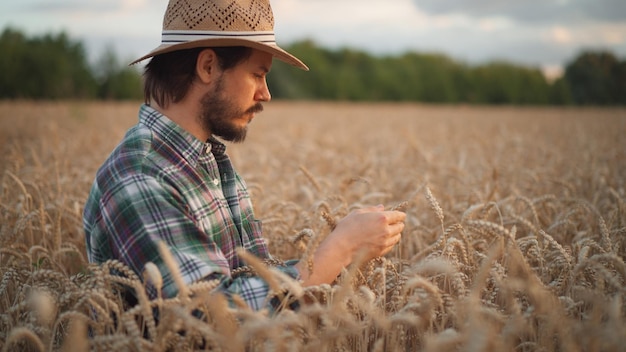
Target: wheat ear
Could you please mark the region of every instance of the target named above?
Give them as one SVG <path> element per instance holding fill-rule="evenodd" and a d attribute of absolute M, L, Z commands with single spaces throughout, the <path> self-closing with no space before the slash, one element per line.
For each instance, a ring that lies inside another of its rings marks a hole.
<path fill-rule="evenodd" d="M 322 190 L 321 186 L 320 185 L 311 173 L 305 167 L 301 165 L 299 168 L 311 183 L 315 188 L 317 192 L 321 192 Z"/>
<path fill-rule="evenodd" d="M 267 282 L 270 287 L 270 289 L 276 293 L 281 292 L 281 288 L 280 285 L 276 279 L 273 274 L 265 264 L 255 256 L 244 249 L 240 247 L 236 249 L 236 254 L 240 257 L 249 265 L 255 270 L 257 274 Z"/>
<path fill-rule="evenodd" d="M 428 201 L 432 210 L 434 211 L 440 222 L 442 233 L 445 232 L 444 221 L 444 214 L 442 209 L 430 190 L 428 186 L 425 186 L 425 194 L 426 198 Z"/>
<path fill-rule="evenodd" d="M 17 327 L 12 329 L 4 345 L 3 352 L 7 352 L 12 351 L 11 346 L 18 343 L 20 340 L 29 341 L 35 347 L 37 351 L 45 351 L 45 347 L 43 343 L 39 337 L 35 333 L 29 329 L 24 327 Z"/>

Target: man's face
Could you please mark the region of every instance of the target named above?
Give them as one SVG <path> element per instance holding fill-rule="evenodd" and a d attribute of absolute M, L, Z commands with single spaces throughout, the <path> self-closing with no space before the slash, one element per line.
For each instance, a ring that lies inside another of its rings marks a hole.
<path fill-rule="evenodd" d="M 200 117 L 203 128 L 208 132 L 229 141 L 241 142 L 245 139 L 248 125 L 256 113 L 263 110 L 262 102 L 269 101 L 271 97 L 266 82 L 266 75 L 270 70 L 272 62 L 272 55 L 258 50 L 253 50 L 252 56 L 229 70 L 217 72 L 210 91 L 205 94 L 201 101 L 202 108 Z"/>

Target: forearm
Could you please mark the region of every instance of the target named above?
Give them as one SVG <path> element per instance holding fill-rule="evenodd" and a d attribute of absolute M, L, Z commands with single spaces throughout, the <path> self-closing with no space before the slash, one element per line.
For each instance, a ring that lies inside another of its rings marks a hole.
<path fill-rule="evenodd" d="M 303 286 L 312 286 L 326 283 L 329 284 L 333 282 L 340 273 L 342 269 L 350 264 L 352 260 L 352 255 L 348 253 L 343 247 L 333 244 L 328 241 L 324 241 L 317 249 L 312 259 L 312 270 L 310 272 L 309 263 L 301 261 L 295 265 L 300 274 L 300 278 Z"/>

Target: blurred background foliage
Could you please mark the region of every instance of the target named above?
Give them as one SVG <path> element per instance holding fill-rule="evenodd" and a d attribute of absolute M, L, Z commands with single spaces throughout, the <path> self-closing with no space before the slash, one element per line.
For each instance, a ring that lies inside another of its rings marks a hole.
<path fill-rule="evenodd" d="M 392 56 L 379 56 L 349 48 L 332 50 L 318 46 L 314 42 L 305 40 L 291 44 L 285 48 L 300 58 L 311 68 L 310 72 L 301 71 L 276 60 L 267 81 L 274 99 L 309 100 L 386 101 L 445 103 L 532 105 L 626 105 L 626 60 L 621 60 L 611 53 L 602 51 L 584 51 L 565 65 L 563 76 L 554 80 L 548 80 L 539 69 L 506 62 L 491 62 L 479 65 L 470 65 L 456 61 L 442 54 L 409 52 Z M 141 72 L 139 68 L 120 61 L 111 47 L 94 64 L 89 63 L 82 43 L 71 39 L 64 33 L 28 37 L 18 30 L 7 27 L 0 36 L 0 99 L 84 99 L 129 100 L 142 99 Z"/>

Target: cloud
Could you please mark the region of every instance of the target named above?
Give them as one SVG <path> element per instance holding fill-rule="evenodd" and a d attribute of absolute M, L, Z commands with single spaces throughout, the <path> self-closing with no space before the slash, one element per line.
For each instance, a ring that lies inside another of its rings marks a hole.
<path fill-rule="evenodd" d="M 33 0 L 5 1 L 0 0 L 0 25 L 19 29 L 30 35 L 39 35 L 43 33 L 56 33 L 62 31 L 68 33 L 71 37 L 82 41 L 87 50 L 90 61 L 96 58 L 107 48 L 112 47 L 120 54 L 123 59 L 142 55 L 159 44 L 163 14 L 169 0 Z"/>
<path fill-rule="evenodd" d="M 0 5 L 0 22 L 23 24 L 26 27 L 40 31 L 63 29 L 79 34 L 89 32 L 119 34 L 126 30 L 128 36 L 143 32 L 144 23 L 154 23 L 160 29 L 160 21 L 168 0 L 62 0 L 22 0 L 22 3 L 4 4 Z"/>
<path fill-rule="evenodd" d="M 132 18 L 142 17 L 147 13 L 152 13 L 153 9 L 149 6 L 151 1 L 147 0 L 66 0 L 62 1 L 54 0 L 24 0 L 23 2 L 11 5 L 9 18 L 21 18 L 31 22 L 56 23 L 61 24 L 70 29 L 80 22 L 96 25 L 108 21 L 108 25 L 104 26 L 110 29 L 115 29 L 115 26 L 110 26 L 111 21 L 123 21 L 130 22 Z M 7 16 L 0 15 L 0 19 Z"/>
<path fill-rule="evenodd" d="M 23 13 L 47 15 L 69 14 L 86 13 L 100 14 L 114 12 L 118 10 L 121 6 L 122 1 L 104 1 L 100 0 L 82 1 L 78 0 L 68 1 L 41 0 L 39 1 L 29 1 L 21 5 L 15 6 L 14 11 L 17 13 Z"/>
<path fill-rule="evenodd" d="M 573 37 L 571 33 L 568 29 L 558 26 L 551 28 L 549 35 L 550 39 L 556 43 L 563 44 L 567 44 L 572 43 L 573 39 Z"/>
<path fill-rule="evenodd" d="M 339 1 L 333 0 L 319 0 L 315 1 L 305 0 L 282 0 L 272 2 L 276 25 L 283 25 L 294 26 L 300 23 L 308 23 L 321 29 L 326 26 L 331 26 L 341 28 L 348 28 L 355 25 L 368 24 L 377 25 L 391 23 L 403 23 L 408 24 L 420 19 L 415 17 L 419 12 L 410 0 L 343 0 Z"/>
<path fill-rule="evenodd" d="M 621 22 L 626 18 L 626 1 L 622 0 L 468 0 L 464 1 L 452 0 L 412 0 L 419 9 L 428 13 L 437 15 L 455 13 L 462 13 L 474 17 L 487 17 L 500 16 L 512 19 L 516 21 L 532 23 L 541 22 L 553 22 L 568 23 L 580 21 L 598 21 Z"/>
<path fill-rule="evenodd" d="M 626 50 L 626 23 L 620 22 L 587 20 L 567 23 L 556 21 L 529 19 L 535 22 L 525 22 L 516 18 L 505 16 L 508 10 L 504 8 L 488 11 L 489 5 L 503 3 L 487 0 L 478 0 L 471 2 L 476 8 L 460 4 L 458 8 L 453 8 L 450 0 L 433 0 L 433 6 L 440 6 L 438 11 L 428 11 L 415 5 L 416 0 L 369 0 L 366 7 L 353 0 L 336 1 L 332 3 L 328 1 L 280 0 L 274 6 L 279 44 L 305 37 L 312 38 L 322 45 L 335 48 L 347 45 L 380 54 L 399 53 L 409 50 L 444 53 L 456 59 L 473 64 L 496 60 L 503 60 L 543 68 L 554 73 L 584 48 L 609 48 L 621 56 Z M 566 6 L 566 2 L 546 0 L 553 5 Z M 514 7 L 518 5 L 502 0 Z M 531 5 L 537 0 L 527 0 Z M 529 17 L 532 11 L 526 10 Z M 312 14 L 325 13 L 319 16 Z"/>

